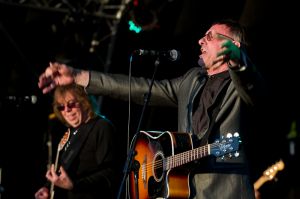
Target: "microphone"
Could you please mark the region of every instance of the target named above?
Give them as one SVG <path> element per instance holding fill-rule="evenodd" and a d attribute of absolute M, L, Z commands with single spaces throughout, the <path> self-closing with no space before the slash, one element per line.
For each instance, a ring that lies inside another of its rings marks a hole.
<path fill-rule="evenodd" d="M 29 96 L 22 96 L 8 95 L 10 96 L 6 96 L 5 99 L 7 101 L 10 103 L 17 104 L 27 103 L 28 105 L 28 103 L 31 104 L 36 104 L 37 102 L 37 96 L 33 95 Z"/>
<path fill-rule="evenodd" d="M 171 61 L 175 61 L 179 60 L 180 56 L 180 52 L 174 49 L 166 51 L 162 51 L 150 50 L 138 49 L 140 50 L 136 50 L 135 49 L 134 54 L 142 56 L 146 55 L 162 57 L 169 59 Z"/>

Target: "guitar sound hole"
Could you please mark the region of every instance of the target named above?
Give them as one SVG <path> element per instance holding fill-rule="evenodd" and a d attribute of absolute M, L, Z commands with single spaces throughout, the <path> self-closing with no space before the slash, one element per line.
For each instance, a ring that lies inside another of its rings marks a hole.
<path fill-rule="evenodd" d="M 164 157 L 162 152 L 158 152 L 154 157 L 154 159 L 153 164 L 154 164 L 152 168 L 153 168 L 153 175 L 154 179 L 158 182 L 162 181 L 163 177 L 164 165 Z"/>

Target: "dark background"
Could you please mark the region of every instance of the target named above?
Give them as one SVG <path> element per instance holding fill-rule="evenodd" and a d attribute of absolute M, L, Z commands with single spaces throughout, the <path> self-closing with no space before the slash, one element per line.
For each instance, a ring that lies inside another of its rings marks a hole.
<path fill-rule="evenodd" d="M 299 59 L 298 52 L 294 50 L 299 44 L 296 27 L 299 23 L 299 10 L 295 2 L 290 0 L 278 2 L 255 0 L 216 0 L 212 1 L 194 0 L 138 0 L 123 2 L 115 0 L 99 1 L 88 0 L 60 1 L 25 0 L 21 1 L 6 1 L 0 0 L 0 88 L 0 119 L 1 123 L 0 138 L 0 152 L 1 184 L 4 191 L 1 195 L 1 199 L 33 198 L 33 193 L 46 181 L 44 177 L 48 162 L 47 141 L 51 141 L 55 152 L 57 140 L 62 134 L 64 129 L 55 119 L 48 118 L 51 113 L 51 94 L 43 95 L 37 86 L 38 78 L 51 61 L 61 61 L 78 68 L 125 74 L 129 73 L 131 53 L 137 49 L 154 49 L 158 50 L 175 49 L 181 51 L 181 59 L 176 62 L 167 61 L 159 66 L 156 79 L 176 77 L 197 64 L 199 49 L 198 42 L 213 21 L 223 18 L 233 18 L 238 20 L 248 28 L 250 45 L 249 52 L 253 61 L 266 79 L 270 89 L 268 103 L 262 108 L 265 114 L 258 118 L 257 131 L 250 137 L 253 148 L 250 157 L 253 173 L 253 180 L 258 179 L 266 169 L 281 158 L 286 164 L 285 170 L 278 172 L 277 181 L 270 181 L 262 186 L 261 191 L 263 198 L 299 198 L 299 165 L 295 162 L 299 156 L 299 132 L 297 124 L 299 117 L 298 91 L 299 79 L 297 71 Z M 118 129 L 117 139 L 120 140 L 120 168 L 125 163 L 126 149 L 127 129 L 128 113 L 128 103 L 96 95 L 101 113 L 111 119 Z M 151 130 L 176 130 L 177 124 L 176 109 L 147 107 L 140 129 Z M 139 57 L 133 56 L 131 70 L 133 76 L 152 76 L 154 68 L 154 59 L 149 57 Z M 137 128 L 143 106 L 131 105 L 130 140 Z M 143 31 L 138 34 L 128 30 L 128 21 L 133 18 L 143 27 Z M 125 5 L 120 19 L 116 18 L 120 5 Z M 37 96 L 37 102 L 33 103 L 24 96 Z M 296 122 L 294 133 L 290 135 L 292 122 Z M 16 100 L 10 100 L 8 96 L 16 96 Z M 117 5 L 117 9 L 108 9 L 113 5 Z M 92 45 L 91 41 L 98 41 L 98 45 Z"/>

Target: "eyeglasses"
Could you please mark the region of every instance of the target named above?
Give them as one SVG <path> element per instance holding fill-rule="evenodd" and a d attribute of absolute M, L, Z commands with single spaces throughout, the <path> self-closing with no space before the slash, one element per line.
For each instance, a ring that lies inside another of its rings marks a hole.
<path fill-rule="evenodd" d="M 66 106 L 69 108 L 70 109 L 79 107 L 77 106 L 80 104 L 76 101 L 68 101 L 66 105 L 62 104 L 57 105 L 56 107 L 58 111 L 64 111 L 65 109 Z"/>
<path fill-rule="evenodd" d="M 210 31 L 206 34 L 205 34 L 203 38 L 204 38 L 208 41 L 211 41 L 215 38 L 212 32 L 213 31 Z M 224 35 L 220 33 L 214 33 L 220 37 L 218 38 L 222 38 L 222 37 L 226 39 L 229 39 L 233 41 L 235 40 L 231 37 Z"/>

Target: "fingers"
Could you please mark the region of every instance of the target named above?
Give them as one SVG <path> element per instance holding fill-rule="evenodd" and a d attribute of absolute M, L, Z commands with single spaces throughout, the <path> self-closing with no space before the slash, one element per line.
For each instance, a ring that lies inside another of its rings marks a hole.
<path fill-rule="evenodd" d="M 217 55 L 217 57 L 213 62 L 213 64 L 217 64 L 217 63 L 221 64 L 227 61 L 227 56 L 225 55 Z"/>
<path fill-rule="evenodd" d="M 59 64 L 57 63 L 52 63 L 50 62 L 48 67 L 46 68 L 45 72 L 41 74 L 39 78 L 38 87 L 42 89 L 42 91 L 44 94 L 49 92 L 55 88 L 57 84 L 55 82 L 55 76 L 57 75 L 59 68 Z"/>
<path fill-rule="evenodd" d="M 60 179 L 64 179 L 69 178 L 69 177 L 67 173 L 61 165 L 60 168 L 58 172 L 59 172 L 59 177 Z"/>
<path fill-rule="evenodd" d="M 50 168 L 47 172 L 46 174 L 46 178 L 50 181 L 53 182 L 57 180 L 58 176 L 56 173 L 54 164 L 52 164 Z"/>
<path fill-rule="evenodd" d="M 226 49 L 218 53 L 217 52 L 217 57 L 228 58 L 230 58 L 231 50 L 232 49 L 227 48 Z"/>
<path fill-rule="evenodd" d="M 49 84 L 48 85 L 48 86 L 43 88 L 42 90 L 43 94 L 44 94 L 48 93 L 56 87 L 56 85 L 54 81 L 53 81 Z"/>
<path fill-rule="evenodd" d="M 45 73 L 45 77 L 49 78 L 53 78 L 52 79 L 57 75 L 59 70 L 60 70 L 61 65 L 58 63 L 54 63 L 50 62 L 48 67 L 46 69 L 44 75 Z"/>
<path fill-rule="evenodd" d="M 223 61 L 225 59 L 225 55 L 221 55 L 217 56 L 217 59 L 215 60 L 216 62 Z"/>
<path fill-rule="evenodd" d="M 53 63 L 50 62 L 44 73 L 40 75 L 38 85 L 38 87 L 42 89 L 42 91 L 44 94 L 49 92 L 59 85 L 64 85 L 72 83 L 75 81 L 73 72 L 73 68 L 66 65 L 65 64 Z"/>
<path fill-rule="evenodd" d="M 59 186 L 61 187 L 69 190 L 73 189 L 73 183 L 72 181 L 63 167 L 61 165 L 60 169 L 61 175 L 59 176 L 60 184 Z"/>
<path fill-rule="evenodd" d="M 240 50 L 239 46 L 236 45 L 236 44 L 229 40 L 228 40 L 222 43 L 222 49 L 225 49 L 221 52 L 217 54 L 220 54 L 222 55 L 225 54 L 227 55 L 229 59 L 234 60 L 240 60 Z"/>
<path fill-rule="evenodd" d="M 44 75 L 45 73 L 45 77 L 53 77 L 54 71 L 51 63 L 50 66 L 46 68 Z"/>
<path fill-rule="evenodd" d="M 56 165 L 52 164 L 51 165 L 50 169 L 51 173 L 55 174 L 56 173 L 55 169 L 56 171 L 55 166 Z"/>
<path fill-rule="evenodd" d="M 50 83 L 49 82 L 52 80 L 48 78 L 47 78 L 45 73 L 43 73 L 39 76 L 39 80 L 38 84 L 39 88 L 41 88 L 45 85 Z"/>
<path fill-rule="evenodd" d="M 38 190 L 35 194 L 35 198 L 38 199 L 47 199 L 49 196 L 49 191 L 46 187 L 42 187 L 42 188 Z"/>
<path fill-rule="evenodd" d="M 65 176 L 66 172 L 62 166 L 60 166 L 60 172 L 63 176 L 64 174 Z"/>

